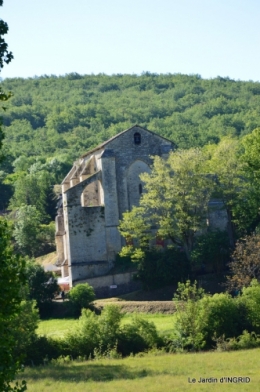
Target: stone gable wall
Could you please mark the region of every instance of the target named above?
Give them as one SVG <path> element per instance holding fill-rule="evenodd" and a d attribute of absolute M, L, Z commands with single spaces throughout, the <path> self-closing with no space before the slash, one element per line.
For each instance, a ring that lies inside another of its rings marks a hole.
<path fill-rule="evenodd" d="M 132 178 L 131 181 L 127 181 L 129 167 L 137 160 L 144 162 L 148 166 L 152 166 L 152 156 L 157 155 L 162 156 L 164 153 L 162 146 L 167 146 L 169 151 L 173 146 L 172 142 L 162 139 L 161 137 L 137 127 L 134 128 L 114 139 L 105 146 L 105 151 L 108 149 L 113 152 L 115 158 L 116 168 L 117 189 L 117 193 L 119 213 L 119 219 L 122 219 L 122 214 L 129 209 L 130 204 L 129 202 L 128 187 L 138 188 L 140 181 L 137 174 L 136 178 Z M 137 131 L 141 136 L 141 144 L 134 144 L 134 135 Z M 102 164 L 102 170 L 104 170 L 104 165 Z"/>
<path fill-rule="evenodd" d="M 138 205 L 142 188 L 140 188 L 141 181 L 139 175 L 143 172 L 149 172 L 152 161 L 151 155 L 165 156 L 173 147 L 173 143 L 139 127 L 134 127 L 109 141 L 103 148 L 87 155 L 76 163 L 74 169 L 70 171 L 71 175 L 66 177 L 63 183 L 63 208 L 64 230 L 63 240 L 64 248 L 63 253 L 61 247 L 62 241 L 57 238 L 57 244 L 61 257 L 67 260 L 63 269 L 69 273 L 71 282 L 106 274 L 112 268 L 115 257 L 124 243 L 117 228 L 123 213 L 128 210 L 134 205 Z M 141 135 L 140 145 L 135 143 L 134 136 L 137 131 Z M 61 223 L 57 218 L 57 225 L 61 228 Z"/>

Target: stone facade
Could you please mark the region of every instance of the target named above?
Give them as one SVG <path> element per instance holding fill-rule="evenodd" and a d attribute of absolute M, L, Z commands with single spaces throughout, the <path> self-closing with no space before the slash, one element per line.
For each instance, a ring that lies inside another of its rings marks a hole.
<path fill-rule="evenodd" d="M 116 255 L 124 244 L 124 240 L 120 235 L 117 228 L 123 212 L 131 209 L 133 205 L 138 205 L 143 186 L 139 176 L 142 172 L 149 172 L 152 161 L 151 156 L 157 155 L 165 158 L 175 146 L 172 142 L 158 135 L 139 126 L 135 125 L 131 128 L 120 133 L 81 157 L 74 165 L 62 183 L 62 201 L 56 219 L 56 239 L 58 262 L 62 268 L 62 277 L 70 276 L 70 286 L 81 280 L 106 275 L 113 266 Z"/>

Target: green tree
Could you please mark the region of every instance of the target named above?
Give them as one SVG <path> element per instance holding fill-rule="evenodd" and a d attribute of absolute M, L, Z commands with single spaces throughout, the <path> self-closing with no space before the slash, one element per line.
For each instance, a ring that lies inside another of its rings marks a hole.
<path fill-rule="evenodd" d="M 8 31 L 8 27 L 7 23 L 0 19 L 0 72 L 4 66 L 4 63 L 8 64 L 13 58 L 13 56 L 12 52 L 8 51 L 8 45 L 4 39 L 4 35 L 6 35 Z M 9 92 L 8 94 L 4 93 L 1 87 L 0 88 L 0 101 L 7 101 L 9 97 L 10 98 L 11 94 Z M 1 151 L 2 144 L 4 137 L 4 135 L 2 130 L 0 127 L 0 149 Z M 3 0 L 0 0 L 0 6 L 4 5 L 3 4 Z M 3 158 L 4 157 L 0 155 L 0 162 Z"/>
<path fill-rule="evenodd" d="M 41 223 L 42 216 L 38 211 L 35 206 L 29 205 L 22 205 L 16 212 L 14 227 L 14 231 L 13 235 L 18 249 L 22 254 L 32 257 L 36 257 L 45 254 L 54 250 L 55 248 L 55 226 L 54 222 L 51 222 L 47 225 Z"/>
<path fill-rule="evenodd" d="M 188 280 L 184 283 L 178 283 L 178 287 L 174 296 L 174 300 L 176 301 L 176 322 L 174 335 L 175 345 L 192 350 L 198 350 L 204 347 L 205 343 L 203 334 L 202 333 L 202 319 L 200 315 L 202 308 L 200 299 L 204 297 L 205 293 L 203 289 L 198 287 L 196 280 L 192 285 L 190 280 Z"/>
<path fill-rule="evenodd" d="M 25 358 L 27 353 L 27 349 L 37 337 L 36 332 L 35 332 L 38 326 L 39 318 L 38 310 L 34 301 L 23 300 L 20 305 L 19 314 L 17 314 L 13 321 L 13 326 L 12 328 L 14 339 L 16 343 L 14 350 L 14 355 L 17 357 L 22 356 L 22 358 Z"/>
<path fill-rule="evenodd" d="M 200 309 L 199 316 L 194 316 L 200 320 L 200 330 L 203 336 L 203 339 L 206 343 L 206 348 L 212 348 L 215 339 L 225 336 L 227 338 L 237 337 L 242 334 L 243 330 L 248 329 L 250 325 L 246 308 L 241 301 L 231 297 L 228 293 L 219 293 L 212 296 L 208 295 L 203 298 L 199 301 L 200 305 Z"/>
<path fill-rule="evenodd" d="M 0 219 L 0 285 L 1 289 L 0 302 L 0 339 L 1 343 L 0 358 L 0 390 L 6 392 L 12 391 L 21 392 L 26 390 L 26 384 L 24 380 L 20 386 L 16 381 L 15 386 L 11 386 L 11 382 L 14 380 L 15 376 L 21 369 L 21 358 L 15 354 L 15 350 L 16 344 L 15 335 L 17 331 L 15 322 L 15 318 L 21 313 L 22 287 L 25 283 L 25 263 L 18 255 L 14 255 L 11 243 L 11 234 L 6 221 Z M 2 20 L 0 20 L 0 72 L 5 63 L 9 63 L 13 57 L 12 53 L 8 51 L 8 46 L 3 37 L 8 32 L 8 25 Z M 3 158 L 1 149 L 4 136 L 2 129 L 0 127 L 0 162 Z M 6 101 L 10 96 L 10 94 L 5 94 L 0 87 L 0 101 Z M 3 6 L 3 0 L 0 0 L 0 6 Z"/>
<path fill-rule="evenodd" d="M 254 332 L 259 333 L 260 331 L 260 285 L 258 281 L 255 278 L 251 280 L 250 285 L 247 285 L 247 287 L 243 287 L 242 291 L 242 295 L 239 299 L 241 300 L 242 304 L 244 304 L 247 310 L 247 317 L 248 321 L 252 324 Z"/>
<path fill-rule="evenodd" d="M 215 231 L 210 231 L 197 237 L 196 243 L 193 251 L 192 252 L 192 262 L 198 267 L 205 271 L 212 271 L 215 273 L 222 273 L 226 265 L 230 258 L 229 255 L 229 239 L 226 231 L 213 230 Z"/>
<path fill-rule="evenodd" d="M 195 241 L 195 235 L 204 228 L 206 227 L 207 207 L 213 188 L 213 181 L 204 170 L 207 159 L 206 155 L 199 149 L 192 149 L 188 150 L 180 150 L 170 154 L 167 160 L 155 156 L 151 174 L 145 173 L 140 176 L 141 180 L 145 183 L 144 187 L 145 191 L 140 201 L 140 207 L 135 207 L 129 212 L 125 213 L 119 227 L 120 233 L 127 239 L 132 238 L 137 247 L 129 246 L 123 248 L 122 255 L 132 252 L 134 257 L 139 258 L 143 256 L 143 249 L 148 248 L 151 241 L 156 235 L 164 239 L 170 239 L 175 245 L 183 247 L 188 259 L 190 260 Z"/>
<path fill-rule="evenodd" d="M 217 146 L 210 146 L 210 150 L 211 157 L 209 170 L 215 178 L 216 182 L 215 189 L 215 194 L 223 203 L 223 208 L 226 208 L 228 225 L 227 225 L 230 242 L 230 247 L 235 248 L 236 235 L 244 231 L 252 218 L 252 214 L 255 215 L 256 211 L 251 209 L 250 194 L 252 190 L 245 174 L 245 165 L 239 158 L 241 152 L 240 149 L 240 145 L 237 139 L 223 138 Z"/>
<path fill-rule="evenodd" d="M 14 183 L 14 193 L 13 197 L 11 201 L 10 207 L 14 210 L 24 205 L 30 206 L 34 206 L 41 215 L 41 220 L 47 219 L 46 208 L 46 194 L 49 189 L 50 184 L 48 184 L 47 173 L 39 178 L 38 174 L 29 174 L 25 176 L 23 172 Z"/>
<path fill-rule="evenodd" d="M 254 177 L 258 179 L 260 178 L 260 128 L 257 128 L 251 133 L 242 138 L 241 143 L 244 148 L 244 151 L 242 155 L 242 160 L 247 163 L 247 171 Z"/>
<path fill-rule="evenodd" d="M 16 220 L 13 234 L 19 249 L 24 255 L 34 256 L 39 248 L 38 240 L 38 236 L 40 231 L 40 225 L 41 219 L 40 214 L 37 210 L 35 206 L 27 205 L 22 205 L 17 212 L 17 216 Z"/>
<path fill-rule="evenodd" d="M 39 309 L 41 313 L 45 315 L 46 312 L 48 312 L 50 305 L 55 296 L 59 292 L 59 287 L 56 279 L 52 272 L 44 271 L 44 268 L 40 265 L 36 264 L 32 262 L 28 262 L 26 267 L 26 271 L 28 286 L 28 291 L 29 291 L 28 295 L 30 300 L 35 300 Z"/>
<path fill-rule="evenodd" d="M 245 222 L 247 222 L 248 227 L 249 231 L 255 230 L 256 226 L 260 223 L 259 207 L 260 203 L 260 141 L 260 128 L 257 128 L 251 133 L 242 138 L 241 143 L 243 150 L 240 157 L 241 162 L 245 165 L 244 168 L 244 174 L 247 180 L 249 187 L 250 192 L 246 201 L 247 207 L 244 212 Z"/>
<path fill-rule="evenodd" d="M 39 159 L 32 163 L 32 159 L 27 159 L 21 156 L 15 160 L 13 164 L 15 172 L 6 177 L 5 182 L 13 184 L 14 193 L 10 203 L 10 208 L 14 210 L 21 207 L 23 204 L 28 205 L 35 206 L 40 213 L 42 222 L 47 223 L 56 216 L 56 206 L 57 200 L 54 191 L 54 185 L 60 183 L 68 169 L 68 165 L 61 162 L 54 158 L 49 161 L 45 162 Z"/>
<path fill-rule="evenodd" d="M 8 45 L 5 41 L 3 37 L 3 36 L 7 34 L 8 30 L 8 26 L 7 23 L 2 20 L 0 20 L 0 64 L 0 71 L 1 71 L 4 65 L 4 63 L 8 64 L 13 58 L 13 56 L 12 52 L 8 51 Z M 0 0 L 0 6 L 4 5 L 3 4 L 3 0 Z"/>
<path fill-rule="evenodd" d="M 0 358 L 0 391 L 22 391 L 26 389 L 24 384 L 20 387 L 11 388 L 10 384 L 13 380 L 17 372 L 21 369 L 20 358 L 14 354 L 17 342 L 15 337 L 18 332 L 15 320 L 19 317 L 21 310 L 22 292 L 22 288 L 25 284 L 26 280 L 25 267 L 25 262 L 20 256 L 14 255 L 12 246 L 11 245 L 11 232 L 5 220 L 0 219 L 0 285 L 1 289 L 0 302 L 0 339 L 1 343 Z"/>
<path fill-rule="evenodd" d="M 71 303 L 74 310 L 76 316 L 80 315 L 82 309 L 84 308 L 88 308 L 91 302 L 95 299 L 95 295 L 93 287 L 86 283 L 84 284 L 79 284 L 72 288 L 69 293 L 69 299 Z"/>

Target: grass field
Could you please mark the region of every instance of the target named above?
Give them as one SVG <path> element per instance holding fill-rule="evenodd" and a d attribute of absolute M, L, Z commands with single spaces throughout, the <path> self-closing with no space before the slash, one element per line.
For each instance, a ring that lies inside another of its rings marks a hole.
<path fill-rule="evenodd" d="M 52 319 L 40 321 L 39 326 L 37 330 L 37 335 L 45 335 L 51 337 L 62 337 L 72 328 L 77 324 L 77 320 L 73 319 Z M 158 332 L 168 333 L 173 330 L 174 322 L 174 315 L 170 314 L 152 314 L 140 313 L 141 317 L 148 321 L 154 322 Z M 133 314 L 126 314 L 122 320 L 122 324 L 130 323 L 132 318 L 133 318 Z"/>
<path fill-rule="evenodd" d="M 39 325 L 36 331 L 38 335 L 44 335 L 50 337 L 62 337 L 75 325 L 76 325 L 77 320 L 68 318 L 69 319 L 55 319 L 43 320 L 39 322 Z"/>
<path fill-rule="evenodd" d="M 153 354 L 146 354 L 142 357 L 131 357 L 113 360 L 103 359 L 98 361 L 76 362 L 60 365 L 51 365 L 34 368 L 26 368 L 20 378 L 26 379 L 29 392 L 81 392 L 85 391 L 98 392 L 102 391 L 107 392 L 135 392 L 143 391 L 147 392 L 210 391 L 239 391 L 243 392 L 260 390 L 260 349 L 221 353 L 212 352 L 193 354 L 161 354 L 157 356 Z M 250 383 L 220 383 L 221 377 L 250 377 Z M 199 377 L 208 378 L 212 377 L 218 381 L 212 383 L 198 383 Z M 190 383 L 188 378 L 196 379 L 196 383 Z"/>

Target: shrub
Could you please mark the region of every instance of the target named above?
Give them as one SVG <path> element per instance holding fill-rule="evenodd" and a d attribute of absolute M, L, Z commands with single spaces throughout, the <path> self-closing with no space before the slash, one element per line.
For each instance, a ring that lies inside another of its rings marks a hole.
<path fill-rule="evenodd" d="M 118 349 L 122 354 L 123 356 L 130 355 L 131 353 L 135 354 L 152 348 L 159 347 L 163 346 L 163 340 L 159 337 L 154 323 L 148 321 L 141 318 L 140 315 L 135 315 L 132 323 L 123 326 L 120 332 L 120 336 L 118 342 Z"/>
<path fill-rule="evenodd" d="M 120 309 L 116 306 L 111 305 L 104 308 L 101 315 L 99 316 L 89 310 L 85 309 L 82 310 L 82 314 L 76 326 L 65 338 L 67 346 L 74 357 L 81 356 L 93 357 L 95 349 L 102 353 L 115 347 L 119 335 L 120 323 L 123 316 L 120 312 Z"/>
<path fill-rule="evenodd" d="M 222 336 L 216 339 L 215 338 L 216 343 L 216 347 L 217 351 L 228 351 L 235 350 L 250 349 L 258 347 L 260 347 L 260 336 L 256 334 L 253 332 L 249 333 L 249 332 L 245 330 L 242 334 L 236 338 L 225 339 L 225 336 Z"/>
<path fill-rule="evenodd" d="M 26 351 L 25 365 L 39 365 L 44 363 L 52 359 L 55 359 L 63 355 L 68 355 L 68 349 L 65 342 L 61 339 L 54 339 L 49 337 L 43 336 L 36 336 L 31 342 Z"/>
<path fill-rule="evenodd" d="M 242 291 L 242 295 L 240 299 L 241 304 L 247 309 L 247 315 L 248 321 L 251 325 L 254 331 L 258 333 L 260 333 L 260 285 L 257 281 L 256 279 L 253 279 L 249 287 L 245 287 Z"/>
<path fill-rule="evenodd" d="M 253 323 L 248 316 L 251 308 L 252 312 L 251 320 L 257 320 L 257 307 L 252 305 L 256 302 L 240 297 L 234 299 L 227 293 L 216 294 L 212 296 L 208 295 L 204 295 L 203 290 L 196 287 L 196 281 L 192 286 L 188 280 L 185 284 L 179 284 L 177 292 L 177 299 L 184 301 L 183 306 L 180 302 L 176 303 L 177 307 L 175 333 L 172 339 L 172 346 L 179 349 L 198 350 L 205 348 L 212 348 L 217 339 L 223 335 L 227 338 L 237 337 L 242 334 L 243 330 L 247 329 L 251 332 L 253 327 Z M 260 299 L 260 288 L 259 290 L 259 301 Z"/>
<path fill-rule="evenodd" d="M 104 308 L 104 309 L 99 317 L 97 316 L 98 317 L 99 327 L 100 332 L 101 344 L 106 347 L 114 347 L 119 334 L 120 326 L 121 321 L 124 315 L 120 311 L 119 307 L 117 306 L 109 305 Z"/>
<path fill-rule="evenodd" d="M 140 316 L 135 316 L 133 322 L 122 327 L 120 325 L 123 315 L 120 311 L 119 307 L 114 305 L 109 305 L 104 308 L 100 316 L 86 309 L 82 309 L 82 315 L 74 329 L 65 337 L 66 345 L 70 353 L 74 358 L 80 356 L 92 357 L 115 356 L 115 350 L 124 356 L 146 350 L 150 348 L 162 346 L 162 339 L 159 337 L 154 324 L 142 319 Z"/>
<path fill-rule="evenodd" d="M 86 283 L 84 284 L 79 284 L 72 288 L 69 293 L 68 297 L 72 306 L 74 310 L 75 315 L 77 318 L 80 314 L 82 309 L 84 308 L 88 308 L 91 302 L 95 299 L 95 295 L 93 287 Z"/>
<path fill-rule="evenodd" d="M 147 344 L 148 348 L 156 347 L 160 342 L 160 340 L 154 323 L 143 319 L 140 315 L 136 314 L 135 315 L 132 324 L 134 328 L 136 328 L 137 331 L 139 335 L 144 341 Z"/>
<path fill-rule="evenodd" d="M 200 301 L 201 309 L 200 317 L 201 323 L 201 331 L 207 347 L 208 349 L 214 345 L 213 336 L 219 337 L 223 335 L 227 338 L 238 337 L 242 332 L 245 325 L 245 320 L 246 316 L 242 304 L 225 292 L 220 294 L 216 294 L 212 296 L 206 296 Z"/>
<path fill-rule="evenodd" d="M 193 286 L 189 280 L 185 283 L 178 283 L 178 288 L 176 291 L 175 298 L 180 302 L 176 302 L 176 310 L 177 308 L 175 329 L 173 337 L 173 345 L 179 349 L 200 350 L 205 344 L 204 337 L 202 333 L 202 329 L 203 319 L 201 319 L 202 304 L 200 300 L 204 295 L 204 289 L 197 287 L 197 281 L 193 282 Z M 183 301 L 185 302 L 183 306 Z"/>
<path fill-rule="evenodd" d="M 81 356 L 87 356 L 93 354 L 95 347 L 98 347 L 100 342 L 98 320 L 96 315 L 88 309 L 83 309 L 82 314 L 77 324 L 64 338 L 71 354 L 76 357 L 80 355 Z"/>

